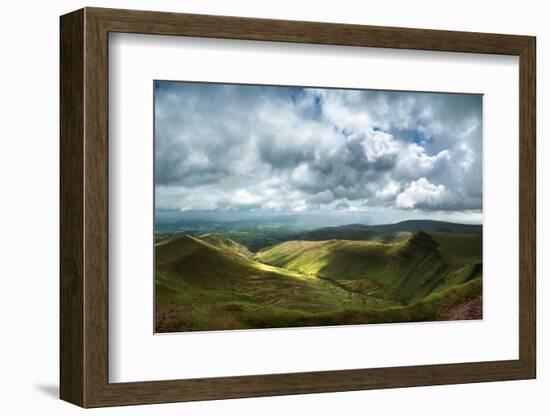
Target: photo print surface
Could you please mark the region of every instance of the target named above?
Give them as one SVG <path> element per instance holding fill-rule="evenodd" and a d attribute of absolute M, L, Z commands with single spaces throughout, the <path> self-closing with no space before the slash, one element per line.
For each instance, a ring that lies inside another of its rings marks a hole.
<path fill-rule="evenodd" d="M 156 333 L 482 319 L 482 95 L 472 94 L 343 89 L 164 81 L 154 81 L 155 223 L 155 329 Z"/>

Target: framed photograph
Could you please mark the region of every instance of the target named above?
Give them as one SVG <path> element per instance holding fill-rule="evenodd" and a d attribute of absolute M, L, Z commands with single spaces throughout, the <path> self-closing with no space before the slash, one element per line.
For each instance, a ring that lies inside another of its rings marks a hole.
<path fill-rule="evenodd" d="M 60 398 L 83 407 L 93 407 L 526 379 L 536 378 L 535 287 L 536 203 L 535 150 L 535 37 L 91 8 L 84 8 L 61 17 L 61 381 Z"/>

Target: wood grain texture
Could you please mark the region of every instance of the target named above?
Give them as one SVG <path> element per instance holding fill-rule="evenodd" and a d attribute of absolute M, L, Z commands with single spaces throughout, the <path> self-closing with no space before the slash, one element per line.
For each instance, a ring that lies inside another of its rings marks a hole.
<path fill-rule="evenodd" d="M 84 261 L 85 315 L 84 330 L 86 335 L 85 352 L 86 373 L 85 378 L 85 405 L 96 401 L 108 379 L 108 223 L 109 219 L 108 208 L 108 33 L 99 27 L 99 22 L 86 13 L 85 50 L 84 54 L 86 65 L 84 69 L 85 89 L 85 105 L 84 154 L 85 162 L 84 183 L 86 191 L 84 198 L 84 212 L 85 252 Z"/>
<path fill-rule="evenodd" d="M 529 42 L 530 37 L 481 33 L 418 29 L 311 22 L 203 15 L 93 8 L 87 8 L 86 11 L 99 21 L 105 30 L 116 32 L 215 38 L 259 40 L 264 41 L 290 42 L 354 46 L 447 51 L 452 52 L 463 52 L 518 55 Z"/>
<path fill-rule="evenodd" d="M 83 224 L 83 198 L 84 194 L 83 179 L 84 161 L 83 154 L 84 122 L 83 105 L 84 81 L 83 77 L 84 61 L 84 11 L 78 11 L 61 19 L 60 26 L 60 160 L 60 380 L 60 398 L 79 405 L 84 405 L 83 379 L 85 372 L 83 356 L 84 342 L 84 322 L 83 307 L 84 301 L 83 278 L 84 231 Z"/>
<path fill-rule="evenodd" d="M 519 191 L 520 197 L 520 222 L 519 226 L 520 236 L 520 262 L 519 266 L 520 288 L 520 317 L 519 321 L 520 353 L 520 359 L 529 370 L 532 377 L 536 378 L 536 41 L 533 37 L 528 45 L 523 49 L 520 55 L 520 101 L 519 105 L 520 123 L 520 187 Z"/>
<path fill-rule="evenodd" d="M 304 22 L 88 8 L 62 17 L 61 23 L 61 395 L 63 399 L 84 407 L 92 407 L 342 391 L 535 378 L 536 373 L 535 294 L 536 195 L 535 190 L 535 41 L 534 37 Z M 351 370 L 127 383 L 108 383 L 108 113 L 108 32 L 118 32 L 355 46 L 516 55 L 520 57 L 520 307 L 520 355 L 519 360 Z"/>

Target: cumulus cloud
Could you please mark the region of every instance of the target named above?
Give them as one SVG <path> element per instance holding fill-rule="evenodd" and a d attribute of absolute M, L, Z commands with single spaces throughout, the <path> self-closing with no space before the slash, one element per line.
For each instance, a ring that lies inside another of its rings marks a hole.
<path fill-rule="evenodd" d="M 396 197 L 396 207 L 401 208 L 410 209 L 418 207 L 438 207 L 440 202 L 444 197 L 445 193 L 445 185 L 436 185 L 429 182 L 426 178 L 422 177 L 416 181 L 411 182 L 409 186 L 401 193 Z"/>
<path fill-rule="evenodd" d="M 457 212 L 465 210 L 480 211 L 482 187 L 481 146 L 482 137 L 481 100 L 480 95 L 299 88 L 174 82 L 155 82 L 155 202 L 157 209 L 192 211 L 246 211 L 289 212 L 383 209 Z"/>

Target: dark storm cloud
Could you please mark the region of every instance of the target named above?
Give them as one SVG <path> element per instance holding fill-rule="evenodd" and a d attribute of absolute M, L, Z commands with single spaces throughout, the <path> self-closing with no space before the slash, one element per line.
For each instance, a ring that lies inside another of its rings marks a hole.
<path fill-rule="evenodd" d="M 158 208 L 189 210 L 237 210 L 296 211 L 319 210 L 367 210 L 380 207 L 402 210 L 449 211 L 480 210 L 482 197 L 481 143 L 482 125 L 481 96 L 473 95 L 341 90 L 162 82 L 156 84 L 155 99 L 156 204 Z"/>

